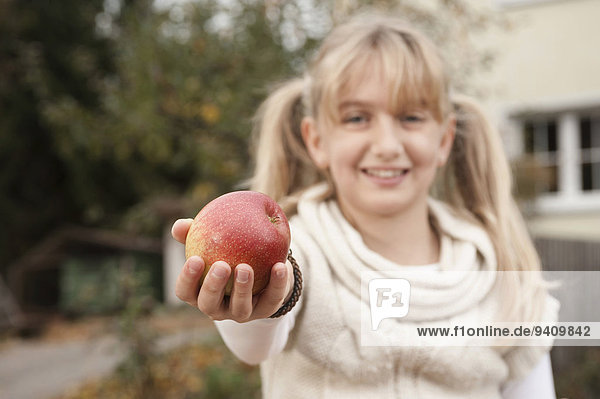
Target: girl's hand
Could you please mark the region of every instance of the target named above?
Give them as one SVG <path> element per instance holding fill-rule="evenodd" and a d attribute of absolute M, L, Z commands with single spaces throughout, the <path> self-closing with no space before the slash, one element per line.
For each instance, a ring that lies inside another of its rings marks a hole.
<path fill-rule="evenodd" d="M 240 264 L 233 270 L 236 273 L 232 292 L 229 297 L 224 296 L 224 290 L 233 269 L 224 261 L 218 261 L 213 264 L 201 285 L 200 280 L 206 266 L 202 258 L 198 256 L 192 256 L 185 263 L 178 277 L 175 290 L 178 298 L 201 311 L 214 320 L 221 320 L 230 319 L 241 323 L 257 319 L 267 318 L 277 311 L 291 293 L 294 277 L 290 262 L 275 264 L 272 269 L 269 283 L 265 289 L 259 294 L 252 296 L 253 276 L 253 270 L 248 264 Z M 172 227 L 172 237 L 184 245 L 187 234 L 192 223 L 192 219 L 178 219 Z"/>

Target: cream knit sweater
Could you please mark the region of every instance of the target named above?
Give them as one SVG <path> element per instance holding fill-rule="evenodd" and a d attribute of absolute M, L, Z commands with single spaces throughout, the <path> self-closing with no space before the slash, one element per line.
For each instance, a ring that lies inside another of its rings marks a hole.
<path fill-rule="evenodd" d="M 368 306 L 361 299 L 361 271 L 386 271 L 402 268 L 367 248 L 358 233 L 344 218 L 334 201 L 322 202 L 315 200 L 323 188 L 317 187 L 305 193 L 298 206 L 298 214 L 291 219 L 294 256 L 302 268 L 305 286 L 294 327 L 284 350 L 261 364 L 264 398 L 290 399 L 299 398 L 500 398 L 500 387 L 507 379 L 523 377 L 548 350 L 550 346 L 478 347 L 361 346 L 361 307 Z M 501 300 L 494 288 L 493 273 L 483 273 L 475 281 L 472 277 L 476 273 L 465 273 L 464 278 L 447 280 L 442 274 L 427 273 L 422 279 L 411 277 L 411 286 L 416 302 L 412 300 L 409 315 L 405 318 L 380 324 L 384 334 L 393 334 L 424 322 L 444 322 L 450 320 L 481 320 L 495 313 Z M 442 270 L 496 270 L 494 250 L 485 232 L 479 228 L 455 217 L 444 204 L 430 200 L 430 211 L 441 231 L 441 250 L 440 265 Z M 559 304 L 549 296 L 543 314 L 546 321 L 556 320 Z"/>

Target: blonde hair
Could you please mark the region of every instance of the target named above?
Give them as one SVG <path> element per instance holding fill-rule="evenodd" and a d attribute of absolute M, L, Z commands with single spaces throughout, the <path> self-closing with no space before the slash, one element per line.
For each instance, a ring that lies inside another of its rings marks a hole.
<path fill-rule="evenodd" d="M 382 69 L 384 80 L 390 84 L 390 103 L 402 108 L 427 107 L 439 122 L 452 110 L 448 98 L 447 80 L 442 62 L 433 45 L 419 33 L 402 24 L 398 20 L 369 14 L 360 16 L 334 29 L 323 42 L 318 52 L 303 77 L 292 79 L 276 87 L 260 107 L 255 118 L 254 149 L 255 170 L 250 183 L 251 189 L 266 193 L 280 202 L 288 213 L 294 213 L 296 200 L 304 189 L 317 182 L 330 179 L 327 173 L 315 167 L 305 147 L 300 130 L 300 122 L 305 115 L 330 122 L 337 119 L 340 94 L 363 76 L 373 64 Z M 334 194 L 333 184 L 330 184 L 329 197 Z"/>
<path fill-rule="evenodd" d="M 278 86 L 261 106 L 257 114 L 255 127 L 255 171 L 251 183 L 251 189 L 265 193 L 276 199 L 288 214 L 293 214 L 298 198 L 304 190 L 315 183 L 329 180 L 328 175 L 313 164 L 301 137 L 300 124 L 303 116 L 334 120 L 338 111 L 338 98 L 347 87 L 351 87 L 374 64 L 382 70 L 384 78 L 392 89 L 390 103 L 401 109 L 415 105 L 428 108 L 439 123 L 453 113 L 457 119 L 456 137 L 447 166 L 438 175 L 438 182 L 432 191 L 458 214 L 482 227 L 488 234 L 495 248 L 499 271 L 540 271 L 540 261 L 513 196 L 511 171 L 498 133 L 491 125 L 476 102 L 466 97 L 457 95 L 450 98 L 448 80 L 441 57 L 431 41 L 394 18 L 370 15 L 356 18 L 334 29 L 326 39 L 303 77 L 293 79 Z M 508 307 L 512 313 L 504 315 L 507 321 L 519 315 L 533 321 L 537 319 L 545 291 L 540 273 L 522 273 L 517 291 L 514 284 L 508 284 L 506 298 L 513 298 L 515 306 Z M 334 195 L 333 185 L 329 182 L 330 191 L 324 199 Z M 527 292 L 526 298 L 519 298 L 519 292 Z"/>

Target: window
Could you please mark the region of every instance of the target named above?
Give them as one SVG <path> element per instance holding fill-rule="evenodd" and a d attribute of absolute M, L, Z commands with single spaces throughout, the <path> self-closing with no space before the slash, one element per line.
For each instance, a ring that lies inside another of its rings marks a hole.
<path fill-rule="evenodd" d="M 569 106 L 542 107 L 536 109 L 530 105 L 526 111 L 516 112 L 513 120 L 518 129 L 510 132 L 510 138 L 518 138 L 518 141 L 510 141 L 511 159 L 514 163 L 514 172 L 516 193 L 524 204 L 531 205 L 531 209 L 541 213 L 583 211 L 600 211 L 600 96 L 597 101 L 580 104 L 566 104 Z"/>
<path fill-rule="evenodd" d="M 536 191 L 550 193 L 558 191 L 558 158 L 557 153 L 558 149 L 557 136 L 557 122 L 553 119 L 538 119 L 536 120 L 526 120 L 523 124 L 523 133 L 525 153 L 529 156 L 534 163 L 536 176 L 535 183 L 537 187 Z"/>
<path fill-rule="evenodd" d="M 600 116 L 593 117 L 581 117 L 580 122 L 579 130 L 580 136 L 581 172 L 581 187 L 583 191 L 600 190 Z"/>

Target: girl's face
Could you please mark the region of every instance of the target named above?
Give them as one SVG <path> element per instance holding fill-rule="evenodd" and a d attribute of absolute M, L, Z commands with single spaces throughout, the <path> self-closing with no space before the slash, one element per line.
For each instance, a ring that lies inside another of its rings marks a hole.
<path fill-rule="evenodd" d="M 389 102 L 390 95 L 381 73 L 371 73 L 356 85 L 342 93 L 339 103 L 339 118 L 331 123 L 306 117 L 302 124 L 302 133 L 309 152 L 317 166 L 328 170 L 334 183 L 339 204 L 345 215 L 351 219 L 359 214 L 366 216 L 394 216 L 416 206 L 424 206 L 438 167 L 444 165 L 448 157 L 454 137 L 455 121 L 451 116 L 441 123 L 435 120 L 428 109 L 416 108 L 396 112 Z"/>

